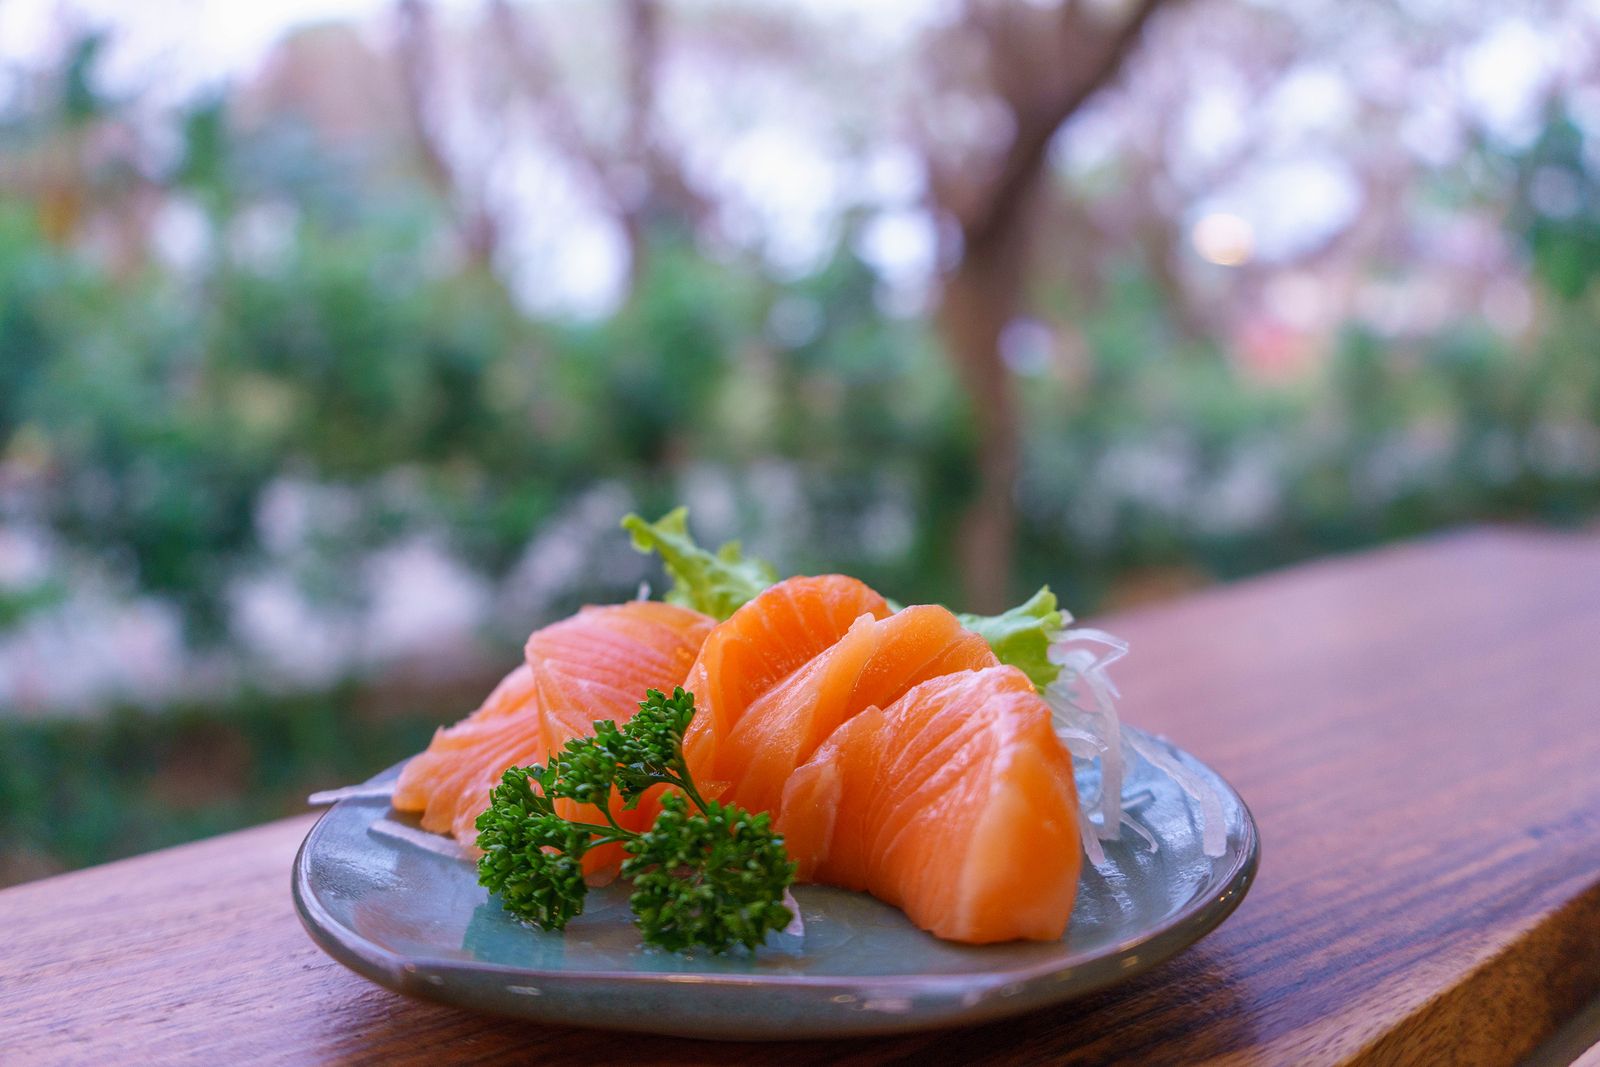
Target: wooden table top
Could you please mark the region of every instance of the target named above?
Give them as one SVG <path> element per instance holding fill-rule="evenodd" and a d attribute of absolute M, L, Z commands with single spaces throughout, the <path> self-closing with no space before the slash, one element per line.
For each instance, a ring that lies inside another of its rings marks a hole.
<path fill-rule="evenodd" d="M 0 892 L 0 1063 L 174 1062 L 557 1063 L 764 1061 L 771 1064 L 917 1062 L 1513 1063 L 1600 992 L 1600 537 L 1480 530 L 1300 567 L 1100 622 L 1132 640 L 1133 653 L 1119 672 L 1128 720 L 1167 734 L 1230 778 L 1254 810 L 1264 842 L 1258 882 L 1236 914 L 1206 940 L 1145 976 L 1076 1004 L 970 1030 L 853 1042 L 735 1046 L 595 1033 L 498 1020 L 399 997 L 348 972 L 315 949 L 297 923 L 288 893 L 291 856 L 313 819 L 306 816 Z"/>

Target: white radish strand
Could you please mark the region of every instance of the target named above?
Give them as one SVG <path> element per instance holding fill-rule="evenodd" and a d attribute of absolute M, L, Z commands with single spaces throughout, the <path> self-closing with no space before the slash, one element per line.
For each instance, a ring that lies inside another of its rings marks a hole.
<path fill-rule="evenodd" d="M 805 934 L 805 925 L 800 907 L 793 895 L 790 887 L 785 887 L 782 899 L 783 904 L 790 910 L 792 917 L 789 923 L 781 932 L 785 935 L 794 936 L 803 938 Z"/>
<path fill-rule="evenodd" d="M 1183 791 L 1200 805 L 1202 829 L 1202 848 L 1205 855 L 1215 857 L 1223 855 L 1226 849 L 1226 835 L 1225 818 L 1222 800 L 1207 782 L 1177 760 L 1163 746 L 1153 745 L 1133 734 L 1125 738 L 1131 748 L 1155 767 L 1168 775 Z"/>
<path fill-rule="evenodd" d="M 1121 824 L 1126 826 L 1135 832 L 1136 836 L 1140 837 L 1148 847 L 1148 851 L 1152 853 L 1159 851 L 1159 845 L 1153 834 L 1130 814 L 1123 812 L 1119 818 Z"/>
<path fill-rule="evenodd" d="M 1105 669 L 1127 653 L 1127 643 L 1103 631 L 1087 628 L 1072 628 L 1053 634 L 1048 658 L 1061 668 L 1057 678 L 1045 689 L 1044 697 L 1051 709 L 1054 727 L 1076 760 L 1100 761 L 1100 787 L 1097 794 L 1085 799 L 1095 839 L 1112 840 L 1119 838 L 1124 760 L 1121 748 L 1121 730 L 1115 703 L 1118 692 Z M 1097 851 L 1085 837 L 1085 850 Z"/>
<path fill-rule="evenodd" d="M 1076 807 L 1076 815 L 1081 841 L 1089 861 L 1096 866 L 1104 866 L 1107 861 L 1098 833 L 1098 828 L 1091 820 L 1085 803 L 1079 803 Z"/>
<path fill-rule="evenodd" d="M 1080 834 L 1088 859 L 1097 866 L 1106 862 L 1101 841 L 1118 839 L 1125 823 L 1156 852 L 1158 844 L 1147 829 L 1125 812 L 1141 796 L 1125 801 L 1121 794 L 1126 768 L 1125 745 L 1170 779 L 1199 806 L 1203 853 L 1211 858 L 1223 855 L 1226 849 L 1226 823 L 1222 799 L 1210 783 L 1176 759 L 1169 750 L 1121 727 L 1115 702 L 1120 695 L 1106 668 L 1127 655 L 1128 643 L 1099 629 L 1080 627 L 1060 630 L 1051 636 L 1049 659 L 1062 668 L 1056 680 L 1045 688 L 1043 696 L 1051 709 L 1055 731 L 1075 760 L 1090 766 L 1100 763 L 1100 789 L 1081 799 L 1078 816 Z"/>

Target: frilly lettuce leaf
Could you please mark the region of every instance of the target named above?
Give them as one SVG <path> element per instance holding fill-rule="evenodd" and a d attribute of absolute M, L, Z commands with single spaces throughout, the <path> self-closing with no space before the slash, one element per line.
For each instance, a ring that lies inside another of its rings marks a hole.
<path fill-rule="evenodd" d="M 687 507 L 678 507 L 652 524 L 635 514 L 627 514 L 620 525 L 630 533 L 633 546 L 642 553 L 658 553 L 673 584 L 664 599 L 669 602 L 696 610 L 719 620 L 726 619 L 738 608 L 777 581 L 778 574 L 772 565 L 762 560 L 744 557 L 739 541 L 724 543 L 715 554 L 700 547 L 687 530 Z"/>
<path fill-rule="evenodd" d="M 1051 636 L 1071 621 L 1071 615 L 1058 607 L 1057 599 L 1048 586 L 1044 586 L 1025 602 L 999 615 L 985 616 L 962 614 L 957 616 L 964 627 L 984 637 L 999 660 L 1022 670 L 1041 691 L 1058 677 L 1061 667 L 1049 661 L 1048 652 Z"/>

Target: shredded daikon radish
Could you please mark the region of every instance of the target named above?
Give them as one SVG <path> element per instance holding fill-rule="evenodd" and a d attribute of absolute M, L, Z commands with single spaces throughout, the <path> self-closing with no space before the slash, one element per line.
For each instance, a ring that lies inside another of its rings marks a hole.
<path fill-rule="evenodd" d="M 1098 834 L 1098 829 L 1090 819 L 1087 807 L 1081 803 L 1077 806 L 1076 813 L 1080 837 L 1087 856 L 1093 865 L 1102 866 L 1107 862 Z"/>
<path fill-rule="evenodd" d="M 1120 804 L 1124 765 L 1121 747 L 1121 732 L 1115 705 L 1117 691 L 1105 668 L 1126 654 L 1127 644 L 1103 631 L 1076 627 L 1053 634 L 1048 656 L 1061 669 L 1057 678 L 1045 688 L 1044 697 L 1051 708 L 1055 729 L 1077 761 L 1099 764 L 1099 785 L 1096 793 L 1083 799 L 1084 818 L 1079 821 L 1091 830 L 1083 835 L 1085 848 L 1092 855 L 1099 850 L 1099 840 L 1116 840 L 1120 826 Z"/>
<path fill-rule="evenodd" d="M 1149 851 L 1153 853 L 1159 850 L 1158 842 L 1151 832 L 1128 813 L 1124 812 L 1120 816 L 1121 823 L 1135 832 L 1149 847 Z"/>
<path fill-rule="evenodd" d="M 1085 731 L 1072 728 L 1060 728 L 1055 731 L 1057 735 L 1075 756 L 1080 755 L 1087 759 L 1104 753 L 1108 746 L 1103 740 Z"/>
<path fill-rule="evenodd" d="M 789 924 L 781 932 L 786 935 L 801 937 L 805 937 L 805 926 L 800 907 L 794 897 L 790 887 L 785 887 L 782 902 L 791 912 L 792 918 Z"/>
<path fill-rule="evenodd" d="M 1106 862 L 1101 841 L 1118 839 L 1122 825 L 1127 824 L 1156 851 L 1157 842 L 1145 827 L 1126 815 L 1122 788 L 1126 771 L 1124 745 L 1166 775 L 1200 806 L 1203 853 L 1214 858 L 1225 852 L 1226 828 L 1222 801 L 1210 784 L 1174 758 L 1163 746 L 1150 744 L 1136 734 L 1122 730 L 1115 703 L 1120 694 L 1106 669 L 1128 653 L 1127 642 L 1093 627 L 1064 628 L 1051 636 L 1049 659 L 1062 668 L 1058 677 L 1042 693 L 1051 709 L 1055 730 L 1081 770 L 1098 769 L 1098 786 L 1080 798 L 1078 821 L 1085 851 L 1091 862 L 1099 866 Z"/>
<path fill-rule="evenodd" d="M 1222 800 L 1211 786 L 1171 756 L 1170 752 L 1158 745 L 1152 745 L 1132 734 L 1125 738 L 1131 748 L 1155 767 L 1168 775 L 1188 795 L 1200 805 L 1202 828 L 1202 847 L 1205 854 L 1212 857 L 1220 856 L 1225 852 L 1226 832 Z"/>

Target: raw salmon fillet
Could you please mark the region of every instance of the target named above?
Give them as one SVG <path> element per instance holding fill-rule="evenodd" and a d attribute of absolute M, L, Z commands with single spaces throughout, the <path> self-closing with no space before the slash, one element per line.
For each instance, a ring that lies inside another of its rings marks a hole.
<path fill-rule="evenodd" d="M 963 628 L 955 616 L 941 606 L 923 605 L 906 608 L 883 619 L 866 613 L 855 620 L 838 641 L 749 702 L 737 719 L 725 715 L 709 766 L 689 765 L 695 780 L 729 784 L 718 788 L 720 798 L 752 811 L 777 813 L 787 779 L 842 724 L 870 706 L 888 706 L 918 683 L 950 673 L 994 666 L 998 661 L 983 638 Z"/>
<path fill-rule="evenodd" d="M 421 826 L 431 831 L 452 834 L 466 845 L 476 841 L 475 818 L 487 807 L 490 793 L 508 767 L 543 763 L 570 738 L 591 733 L 593 721 L 611 719 L 621 723 L 632 717 L 650 687 L 670 691 L 682 679 L 715 621 L 685 608 L 659 602 L 635 601 L 615 605 L 585 608 L 573 616 L 534 632 L 526 644 L 526 663 L 510 673 L 477 711 L 453 726 L 437 731 L 427 750 L 411 760 L 402 773 L 391 802 L 397 810 L 421 812 Z M 599 854 L 589 866 L 605 866 L 612 857 Z"/>
<path fill-rule="evenodd" d="M 717 625 L 706 638 L 682 684 L 695 695 L 696 713 L 684 737 L 685 758 L 702 791 L 722 788 L 713 775 L 699 776 L 716 763 L 716 748 L 754 702 L 836 643 L 859 617 L 885 618 L 891 613 L 883 597 L 859 581 L 841 574 L 790 578 L 773 585 L 735 611 L 728 619 Z"/>
<path fill-rule="evenodd" d="M 470 844 L 475 834 L 454 831 L 482 779 L 494 773 L 502 749 L 513 753 L 542 750 L 545 743 L 544 723 L 534 701 L 534 678 L 531 668 L 523 663 L 508 674 L 478 709 L 455 725 L 437 730 L 427 750 L 410 760 L 400 775 L 390 802 L 397 811 L 421 812 L 421 826 L 434 832 L 453 833 L 463 842 Z"/>
<path fill-rule="evenodd" d="M 1061 938 L 1069 920 L 1081 864 L 1071 757 L 1052 731 L 1049 709 L 1020 669 L 1000 666 L 950 674 L 923 682 L 886 707 L 870 707 L 843 723 L 787 781 L 776 825 L 799 868 L 799 879 L 865 891 L 904 910 L 914 923 L 939 937 L 970 943 Z"/>

